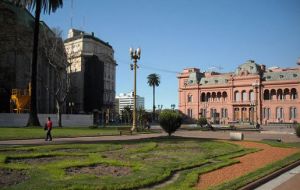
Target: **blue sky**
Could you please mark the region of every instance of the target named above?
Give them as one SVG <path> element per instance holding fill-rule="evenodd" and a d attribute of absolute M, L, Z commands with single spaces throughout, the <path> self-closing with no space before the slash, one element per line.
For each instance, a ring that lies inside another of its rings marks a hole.
<path fill-rule="evenodd" d="M 63 8 L 50 15 L 42 15 L 42 19 L 51 27 L 58 27 L 64 31 L 64 38 L 71 25 L 71 15 L 73 19 L 73 28 L 81 29 L 87 32 L 94 32 L 96 36 L 112 45 L 115 51 L 115 58 L 118 64 L 117 69 L 116 94 L 133 90 L 133 73 L 130 69 L 129 47 L 142 48 L 141 60 L 139 61 L 140 67 L 138 71 L 137 94 L 145 97 L 146 108 L 152 109 L 152 89 L 147 84 L 146 76 L 154 72 L 161 76 L 161 84 L 156 90 L 156 105 L 160 104 L 166 109 L 172 104 L 178 105 L 178 81 L 175 74 L 188 67 L 199 67 L 203 72 L 212 67 L 221 68 L 215 71 L 226 72 L 232 71 L 239 65 L 250 59 L 266 66 L 295 67 L 297 60 L 300 56 L 300 0 L 294 0 L 159 0 L 73 0 L 73 9 L 71 9 L 71 0 L 65 0 Z"/>

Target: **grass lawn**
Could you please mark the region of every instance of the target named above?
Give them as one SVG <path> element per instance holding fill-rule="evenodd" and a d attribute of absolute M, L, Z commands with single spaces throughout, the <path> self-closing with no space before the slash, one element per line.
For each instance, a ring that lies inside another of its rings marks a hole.
<path fill-rule="evenodd" d="M 193 189 L 197 182 L 199 174 L 205 172 L 238 162 L 232 158 L 256 151 L 255 149 L 245 149 L 237 145 L 218 141 L 173 137 L 171 138 L 159 138 L 135 141 L 103 142 L 96 144 L 76 144 L 32 146 L 0 147 L 0 186 L 4 189 L 73 189 L 134 189 L 142 187 L 147 187 L 151 188 L 156 184 L 160 183 L 168 179 L 172 179 L 173 174 L 177 173 L 179 177 L 170 185 L 159 187 L 162 189 Z"/>
<path fill-rule="evenodd" d="M 64 137 L 71 137 L 88 136 L 92 136 L 111 135 L 119 135 L 119 130 L 118 132 L 117 127 L 110 127 L 91 129 L 87 127 L 83 128 L 77 127 L 68 127 L 64 128 L 53 128 L 52 133 L 53 138 Z M 18 128 L 5 128 L 1 127 L 0 130 L 0 140 L 26 139 L 45 138 L 45 131 L 41 128 L 24 128 L 26 127 Z"/>

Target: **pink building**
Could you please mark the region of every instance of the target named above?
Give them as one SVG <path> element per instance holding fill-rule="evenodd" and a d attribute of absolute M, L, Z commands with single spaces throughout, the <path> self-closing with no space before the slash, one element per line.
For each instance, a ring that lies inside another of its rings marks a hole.
<path fill-rule="evenodd" d="M 208 118 L 213 122 L 226 124 L 229 122 L 252 123 L 268 124 L 269 123 L 291 123 L 296 122 L 300 123 L 300 100 L 298 94 L 300 91 L 300 67 L 290 68 L 281 68 L 275 67 L 266 69 L 265 65 L 259 65 L 252 60 L 250 60 L 236 68 L 235 72 L 229 73 L 202 72 L 197 68 L 189 68 L 185 69 L 177 77 L 179 80 L 179 109 L 191 119 L 197 119 L 202 116 Z"/>

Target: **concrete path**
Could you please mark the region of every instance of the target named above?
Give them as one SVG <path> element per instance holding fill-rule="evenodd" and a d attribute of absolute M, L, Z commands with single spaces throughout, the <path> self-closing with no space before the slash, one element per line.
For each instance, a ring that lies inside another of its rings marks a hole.
<path fill-rule="evenodd" d="M 255 189 L 256 190 L 299 190 L 300 180 L 300 166 L 297 167 L 277 177 L 263 185 Z"/>
<path fill-rule="evenodd" d="M 89 142 L 110 141 L 128 140 L 141 139 L 150 138 L 163 136 L 167 136 L 167 133 L 161 132 L 163 133 L 147 134 L 130 135 L 114 136 L 108 136 L 86 137 L 64 138 L 55 138 L 55 135 L 52 141 L 44 141 L 44 139 L 19 140 L 12 140 L 0 141 L 0 145 L 38 145 L 51 144 L 74 143 L 85 143 Z M 262 133 L 254 131 L 244 131 L 244 139 L 252 141 L 260 141 L 264 139 L 270 139 L 275 140 L 280 139 L 284 142 L 300 142 L 300 138 L 299 138 L 294 134 L 289 134 L 284 133 L 276 134 L 270 134 Z M 195 131 L 179 130 L 173 135 L 184 137 L 201 138 L 220 139 L 229 140 L 230 134 L 231 131 Z"/>

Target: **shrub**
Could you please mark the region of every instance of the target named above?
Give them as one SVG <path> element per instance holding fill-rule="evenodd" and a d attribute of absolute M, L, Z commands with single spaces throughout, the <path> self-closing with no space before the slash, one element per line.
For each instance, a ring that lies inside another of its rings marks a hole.
<path fill-rule="evenodd" d="M 297 124 L 295 128 L 296 134 L 299 138 L 300 136 L 300 124 Z"/>
<path fill-rule="evenodd" d="M 160 113 L 159 117 L 159 121 L 160 125 L 165 132 L 168 133 L 169 137 L 173 133 L 180 127 L 182 122 L 182 118 L 180 114 L 177 112 L 173 110 L 164 110 Z"/>
<path fill-rule="evenodd" d="M 197 125 L 201 125 L 199 126 L 204 127 L 202 126 L 207 124 L 207 119 L 204 117 L 200 117 L 197 122 Z"/>
<path fill-rule="evenodd" d="M 92 125 L 88 127 L 91 129 L 97 129 L 99 127 L 96 125 Z"/>

